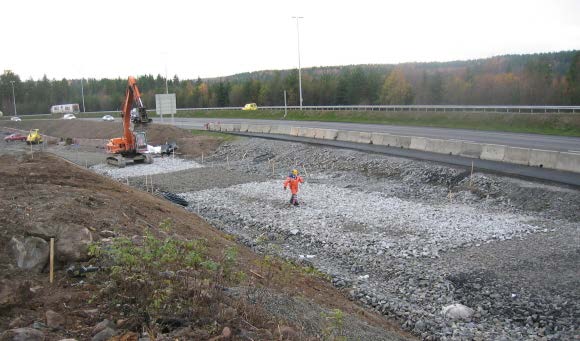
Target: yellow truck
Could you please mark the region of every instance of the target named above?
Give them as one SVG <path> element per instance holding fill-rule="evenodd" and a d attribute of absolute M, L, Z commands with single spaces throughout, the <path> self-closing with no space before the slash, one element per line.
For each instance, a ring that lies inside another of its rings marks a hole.
<path fill-rule="evenodd" d="M 39 132 L 39 129 L 31 129 L 26 139 L 26 143 L 29 144 L 39 144 L 43 142 L 42 136 Z"/>
<path fill-rule="evenodd" d="M 249 103 L 245 105 L 242 109 L 243 110 L 257 110 L 257 107 L 256 103 Z"/>

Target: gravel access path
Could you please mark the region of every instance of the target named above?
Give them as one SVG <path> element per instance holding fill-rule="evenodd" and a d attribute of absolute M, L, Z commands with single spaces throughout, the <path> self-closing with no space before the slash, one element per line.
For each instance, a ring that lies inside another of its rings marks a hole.
<path fill-rule="evenodd" d="M 121 168 L 106 164 L 99 164 L 91 167 L 92 170 L 100 174 L 106 175 L 118 180 L 127 178 L 175 172 L 187 169 L 198 168 L 203 167 L 198 163 L 193 161 L 170 157 L 163 158 L 155 158 L 153 163 L 149 164 L 140 164 L 137 166 L 127 165 L 127 167 Z"/>

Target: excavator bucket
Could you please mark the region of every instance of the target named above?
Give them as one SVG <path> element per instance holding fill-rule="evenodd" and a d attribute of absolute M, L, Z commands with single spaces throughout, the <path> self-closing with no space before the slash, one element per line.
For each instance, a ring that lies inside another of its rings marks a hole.
<path fill-rule="evenodd" d="M 146 124 L 152 122 L 152 119 L 148 117 L 148 115 L 145 107 L 141 107 L 143 108 L 134 108 L 131 113 L 131 122 L 135 124 Z"/>

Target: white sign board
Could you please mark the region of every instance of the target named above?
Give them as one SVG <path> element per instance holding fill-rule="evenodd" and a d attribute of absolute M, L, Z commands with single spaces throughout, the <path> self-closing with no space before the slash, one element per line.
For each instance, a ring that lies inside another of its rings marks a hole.
<path fill-rule="evenodd" d="M 173 121 L 173 116 L 176 112 L 176 98 L 175 94 L 155 94 L 156 106 L 156 113 L 161 117 L 161 121 L 163 121 L 163 115 L 171 115 Z"/>

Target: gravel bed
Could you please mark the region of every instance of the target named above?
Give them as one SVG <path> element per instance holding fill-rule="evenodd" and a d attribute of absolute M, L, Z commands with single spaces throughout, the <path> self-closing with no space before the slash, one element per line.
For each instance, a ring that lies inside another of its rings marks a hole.
<path fill-rule="evenodd" d="M 348 248 L 374 255 L 405 258 L 412 256 L 437 257 L 439 252 L 452 248 L 480 243 L 496 239 L 503 240 L 544 228 L 533 218 L 520 215 L 482 212 L 466 205 L 444 203 L 439 205 L 411 202 L 377 192 L 368 193 L 322 184 L 304 184 L 299 196 L 302 206 L 295 209 L 288 205 L 289 193 L 282 190 L 281 180 L 243 184 L 219 190 L 215 189 L 181 194 L 186 200 L 205 206 L 205 215 L 238 215 L 239 225 L 249 225 L 257 220 L 273 231 L 286 234 L 296 231 L 308 238 L 315 238 L 336 248 Z"/>
<path fill-rule="evenodd" d="M 580 212 L 580 193 L 577 189 L 477 172 L 472 177 L 468 169 L 413 160 L 312 145 L 243 138 L 221 146 L 219 150 L 204 160 L 213 167 L 185 170 L 154 180 L 158 186 L 171 188 L 191 201 L 190 210 L 198 213 L 215 226 L 237 236 L 239 240 L 259 252 L 270 253 L 315 267 L 331 276 L 334 285 L 345 290 L 351 298 L 399 321 L 403 327 L 424 339 L 456 339 L 469 340 L 574 339 L 580 320 Z M 288 202 L 290 194 L 282 190 L 282 181 L 291 168 L 298 168 L 306 180 L 299 196 L 301 207 L 291 207 Z M 468 319 L 452 319 L 442 314 L 442 307 L 460 302 L 474 310 Z"/>
<path fill-rule="evenodd" d="M 175 172 L 183 170 L 202 167 L 202 165 L 194 161 L 177 158 L 165 157 L 167 158 L 155 158 L 153 164 L 140 164 L 137 166 L 131 165 L 127 165 L 127 167 L 121 168 L 106 164 L 100 164 L 89 167 L 94 171 L 100 174 L 106 175 L 115 179 L 125 179 L 131 177 L 137 177 L 147 175 L 151 175 Z"/>
<path fill-rule="evenodd" d="M 288 194 L 282 190 L 280 180 L 232 186 L 228 188 L 182 193 L 196 211 L 217 226 L 240 237 L 246 244 L 262 252 L 274 252 L 284 257 L 311 264 L 333 276 L 333 283 L 339 287 L 350 287 L 350 296 L 385 314 L 398 317 L 406 329 L 412 330 L 425 338 L 474 338 L 493 339 L 503 337 L 514 339 L 536 336 L 546 333 L 547 322 L 537 323 L 526 318 L 558 301 L 551 295 L 546 299 L 532 299 L 532 294 L 521 288 L 514 289 L 504 283 L 494 283 L 486 270 L 473 271 L 474 268 L 450 267 L 444 263 L 434 261 L 442 254 L 455 249 L 469 250 L 514 239 L 523 240 L 533 232 L 550 234 L 559 229 L 577 230 L 577 226 L 563 220 L 556 223 L 528 215 L 487 211 L 464 204 L 445 203 L 439 204 L 411 202 L 376 192 L 364 192 L 320 184 L 304 184 L 300 198 L 303 204 L 297 208 L 288 205 Z M 559 337 L 575 330 L 569 328 L 577 322 L 578 301 L 568 305 L 558 322 L 552 314 L 551 335 Z M 475 316 L 467 321 L 453 321 L 443 318 L 440 312 L 445 305 L 459 303 L 474 303 Z M 464 294 L 461 283 L 470 282 L 461 277 L 471 276 L 475 284 Z M 536 308 L 528 307 L 530 301 L 535 302 Z M 509 302 L 499 302 L 507 297 Z"/>

